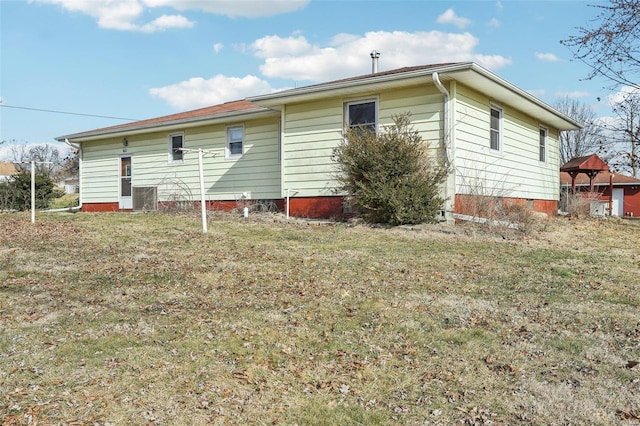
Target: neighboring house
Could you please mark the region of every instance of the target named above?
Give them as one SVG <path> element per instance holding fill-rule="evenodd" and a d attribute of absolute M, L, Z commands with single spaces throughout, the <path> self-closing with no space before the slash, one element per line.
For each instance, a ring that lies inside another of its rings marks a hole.
<path fill-rule="evenodd" d="M 591 184 L 594 192 L 598 193 L 600 200 L 611 206 L 611 214 L 615 216 L 640 216 L 640 179 L 616 173 L 611 173 L 608 171 L 603 171 L 594 176 L 590 182 L 589 176 L 585 174 L 580 174 L 576 176 L 575 185 L 577 193 L 588 192 Z M 572 187 L 572 180 L 569 173 L 561 172 L 560 177 L 562 191 L 570 191 Z M 612 197 L 611 184 L 613 182 L 613 199 Z"/>
<path fill-rule="evenodd" d="M 66 194 L 73 194 L 78 193 L 79 181 L 80 180 L 76 177 L 68 177 L 63 180 L 62 185 Z"/>
<path fill-rule="evenodd" d="M 15 167 L 13 163 L 5 162 L 0 162 L 0 182 L 7 181 L 8 181 L 10 177 L 17 173 L 17 169 Z"/>
<path fill-rule="evenodd" d="M 441 217 L 451 219 L 454 213 L 469 214 L 468 206 L 473 198 L 488 196 L 522 204 L 548 214 L 556 214 L 560 195 L 558 135 L 560 131 L 578 129 L 578 123 L 519 88 L 474 63 L 453 63 L 403 68 L 293 89 L 167 116 L 57 137 L 80 147 L 80 201 L 84 211 L 104 211 L 152 208 L 157 203 L 192 202 L 200 200 L 198 149 L 202 149 L 205 198 L 210 208 L 232 208 L 240 200 L 272 200 L 282 207 L 290 194 L 289 211 L 292 216 L 329 217 L 343 215 L 343 197 L 336 193 L 332 149 L 340 142 L 344 126 L 366 125 L 379 130 L 392 123 L 393 114 L 410 112 L 412 124 L 429 146 L 432 154 L 448 160 L 452 170 L 441 191 L 447 199 Z"/>

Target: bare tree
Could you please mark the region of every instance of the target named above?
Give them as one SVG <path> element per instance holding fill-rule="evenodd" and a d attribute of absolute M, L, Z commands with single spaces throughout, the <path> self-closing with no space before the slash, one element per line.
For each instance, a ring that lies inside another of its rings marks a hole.
<path fill-rule="evenodd" d="M 79 173 L 79 151 L 73 149 L 61 162 L 61 166 L 58 172 L 59 178 L 74 177 L 78 177 Z"/>
<path fill-rule="evenodd" d="M 640 91 L 636 90 L 620 92 L 621 100 L 611 106 L 618 119 L 606 125 L 606 128 L 611 131 L 612 136 L 610 140 L 603 144 L 600 151 L 607 160 L 614 170 L 621 171 L 630 170 L 633 176 L 638 177 L 640 170 Z"/>
<path fill-rule="evenodd" d="M 577 27 L 579 35 L 573 36 L 560 42 L 571 50 L 576 58 L 588 65 L 592 69 L 586 79 L 591 79 L 597 76 L 601 76 L 612 82 L 612 87 L 623 85 L 639 88 L 640 60 L 640 0 L 610 0 L 609 4 L 603 4 L 591 5 L 599 10 L 599 15 L 591 21 L 594 27 Z"/>
<path fill-rule="evenodd" d="M 10 145 L 11 160 L 15 165 L 18 170 L 30 170 L 30 166 L 28 164 L 29 160 L 28 151 L 28 146 L 24 143 L 19 143 L 14 140 Z"/>
<path fill-rule="evenodd" d="M 39 173 L 44 174 L 50 178 L 60 169 L 63 160 L 60 156 L 58 149 L 48 144 L 43 144 L 39 145 L 35 145 L 29 149 L 29 153 L 30 161 L 36 161 L 36 172 Z"/>
<path fill-rule="evenodd" d="M 18 170 L 30 170 L 30 162 L 35 161 L 36 173 L 45 175 L 51 179 L 62 166 L 64 160 L 60 155 L 58 149 L 49 144 L 43 144 L 31 145 L 24 143 L 14 143 L 10 145 L 11 157 L 11 161 L 15 163 Z"/>
<path fill-rule="evenodd" d="M 573 158 L 590 154 L 596 152 L 602 143 L 603 137 L 603 128 L 596 116 L 595 112 L 590 106 L 570 97 L 566 96 L 555 101 L 554 107 L 568 116 L 581 123 L 584 128 L 577 130 L 561 132 L 559 136 L 560 150 L 560 158 L 561 164 L 564 164 Z"/>

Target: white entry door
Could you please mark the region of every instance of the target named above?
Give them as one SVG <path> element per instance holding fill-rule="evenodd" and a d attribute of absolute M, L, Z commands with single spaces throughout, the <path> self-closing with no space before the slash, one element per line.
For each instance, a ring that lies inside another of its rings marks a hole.
<path fill-rule="evenodd" d="M 121 156 L 120 159 L 120 175 L 119 182 L 120 189 L 119 196 L 119 209 L 132 209 L 132 193 L 131 189 L 132 169 L 132 156 Z"/>
<path fill-rule="evenodd" d="M 612 197 L 612 216 L 620 216 L 624 215 L 624 188 L 613 188 Z"/>

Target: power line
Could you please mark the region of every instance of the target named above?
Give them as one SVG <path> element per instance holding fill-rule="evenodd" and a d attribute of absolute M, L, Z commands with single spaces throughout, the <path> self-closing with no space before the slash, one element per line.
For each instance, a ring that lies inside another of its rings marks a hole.
<path fill-rule="evenodd" d="M 0 107 L 19 109 L 24 110 L 44 112 L 70 115 L 103 118 L 128 121 L 138 121 L 138 119 L 125 118 L 119 117 L 99 115 L 80 113 L 64 111 L 44 109 L 18 106 L 8 105 L 0 103 Z"/>

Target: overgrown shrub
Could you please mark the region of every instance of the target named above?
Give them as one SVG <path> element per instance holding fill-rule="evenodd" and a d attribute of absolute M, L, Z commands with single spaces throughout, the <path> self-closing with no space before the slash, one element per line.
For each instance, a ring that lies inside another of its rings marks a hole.
<path fill-rule="evenodd" d="M 31 208 L 31 173 L 27 170 L 23 170 L 18 173 L 10 177 L 8 181 L 0 185 L 0 200 L 2 209 L 16 210 L 23 211 Z M 62 196 L 63 192 L 55 189 L 52 181 L 47 175 L 40 173 L 36 173 L 35 178 L 35 197 L 36 209 L 46 209 L 52 199 Z"/>
<path fill-rule="evenodd" d="M 573 217 L 589 217 L 591 214 L 591 204 L 600 201 L 600 194 L 596 192 L 578 192 L 576 193 L 567 193 L 565 201 L 566 205 L 566 210 L 569 215 Z"/>
<path fill-rule="evenodd" d="M 441 186 L 449 172 L 445 164 L 429 156 L 426 151 L 428 145 L 410 124 L 410 114 L 407 113 L 393 116 L 393 124 L 386 127 L 378 134 L 368 128 L 356 127 L 345 130 L 342 142 L 334 149 L 332 158 L 337 164 L 338 170 L 336 176 L 340 191 L 347 194 L 347 199 L 354 210 L 369 222 L 395 225 L 434 222 L 438 211 L 446 200 L 441 196 Z"/>

